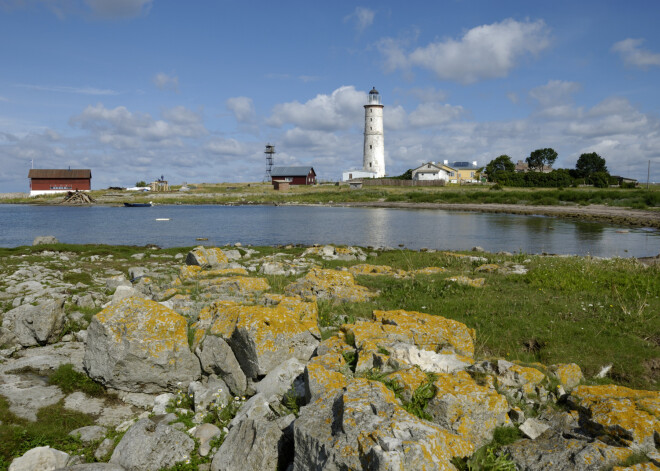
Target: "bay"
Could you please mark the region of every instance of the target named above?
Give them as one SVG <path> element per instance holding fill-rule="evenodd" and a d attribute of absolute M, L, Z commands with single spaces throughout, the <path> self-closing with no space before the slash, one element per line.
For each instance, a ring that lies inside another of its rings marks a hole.
<path fill-rule="evenodd" d="M 331 244 L 382 247 L 397 247 L 401 245 L 411 249 L 466 250 L 478 245 L 491 252 L 499 251 L 589 255 L 606 257 L 653 256 L 660 252 L 660 232 L 651 230 L 622 228 L 599 223 L 574 221 L 548 217 L 437 210 L 423 210 L 380 208 L 352 208 L 309 206 L 267 206 L 169 205 L 146 208 L 133 208 L 100 206 L 82 207 L 60 206 L 0 205 L 0 247 L 30 246 L 35 236 L 52 235 L 64 243 L 82 244 L 144 245 L 153 244 L 163 247 L 190 246 L 201 244 L 195 238 L 208 238 L 207 245 L 224 245 L 239 242 L 244 245 L 313 244 Z"/>

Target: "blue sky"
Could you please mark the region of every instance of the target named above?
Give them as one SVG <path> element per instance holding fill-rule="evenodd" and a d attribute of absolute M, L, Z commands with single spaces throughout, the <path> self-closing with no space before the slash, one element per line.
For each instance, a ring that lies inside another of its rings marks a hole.
<path fill-rule="evenodd" d="M 475 1 L 284 2 L 143 0 L 0 0 L 0 192 L 27 191 L 30 162 L 37 168 L 92 168 L 92 187 L 128 186 L 163 175 L 172 183 L 262 181 L 265 169 L 264 145 L 276 145 L 276 165 L 312 165 L 321 179 L 337 180 L 345 169 L 361 167 L 365 96 L 374 85 L 383 98 L 387 173 L 395 176 L 426 161 L 477 160 L 482 166 L 503 153 L 518 161 L 537 148 L 552 147 L 560 154 L 555 166 L 572 168 L 582 152 L 599 152 L 612 173 L 646 180 L 647 166 L 651 160 L 651 181 L 660 179 L 660 1 Z"/>

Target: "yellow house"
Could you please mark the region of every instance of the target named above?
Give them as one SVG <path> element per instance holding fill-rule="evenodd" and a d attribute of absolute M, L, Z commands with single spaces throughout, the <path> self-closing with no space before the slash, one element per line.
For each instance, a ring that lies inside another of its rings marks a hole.
<path fill-rule="evenodd" d="M 480 167 L 477 165 L 477 161 L 467 162 L 454 162 L 450 164 L 446 159 L 443 165 L 450 168 L 449 179 L 449 183 L 476 183 L 480 182 L 480 175 L 478 171 Z"/>

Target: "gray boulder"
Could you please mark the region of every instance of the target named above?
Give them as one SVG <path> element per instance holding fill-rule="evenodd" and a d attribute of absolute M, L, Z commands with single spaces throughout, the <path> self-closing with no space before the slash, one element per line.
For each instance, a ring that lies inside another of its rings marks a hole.
<path fill-rule="evenodd" d="M 212 376 L 205 378 L 201 381 L 197 381 L 191 382 L 188 388 L 188 394 L 192 396 L 195 412 L 205 412 L 213 403 L 222 408 L 227 405 L 231 397 L 230 391 L 224 381 L 213 374 Z"/>
<path fill-rule="evenodd" d="M 126 471 L 125 468 L 118 465 L 110 463 L 84 463 L 57 469 L 54 471 Z"/>
<path fill-rule="evenodd" d="M 79 428 L 74 430 L 69 433 L 70 436 L 78 436 L 82 442 L 86 444 L 94 442 L 99 440 L 105 436 L 108 430 L 104 427 L 96 425 L 91 425 L 93 426 L 88 426 Z"/>
<path fill-rule="evenodd" d="M 110 387 L 131 392 L 156 393 L 176 390 L 187 385 L 200 377 L 201 371 L 198 359 L 189 349 L 187 335 L 187 320 L 175 312 L 153 301 L 131 296 L 107 308 L 95 316 L 89 326 L 84 361 L 84 366 L 90 377 Z"/>
<path fill-rule="evenodd" d="M 113 452 L 110 463 L 117 464 L 129 471 L 156 471 L 166 467 L 170 467 L 176 463 L 189 459 L 195 445 L 193 440 L 186 434 L 162 423 L 158 425 L 151 420 L 146 418 L 138 421 L 128 430 Z"/>
<path fill-rule="evenodd" d="M 15 336 L 18 343 L 25 347 L 44 345 L 55 342 L 61 333 L 65 322 L 64 299 L 55 299 L 45 301 L 36 306 L 25 304 L 11 310 L 4 314 L 2 324 L 3 328 L 12 332 Z"/>
<path fill-rule="evenodd" d="M 454 469 L 450 462 L 453 457 L 463 457 L 472 454 L 474 448 L 460 437 L 444 430 L 429 422 L 421 420 L 402 409 L 393 394 L 381 383 L 357 378 L 348 384 L 334 399 L 323 397 L 301 409 L 300 415 L 293 424 L 295 444 L 294 471 L 300 471 L 312 469 L 323 470 L 367 469 L 372 470 L 415 469 Z"/>
<path fill-rule="evenodd" d="M 282 398 L 294 385 L 295 380 L 300 377 L 301 378 L 305 369 L 305 364 L 295 358 L 290 358 L 273 369 L 258 383 L 254 386 L 257 392 L 262 394 L 266 397 L 276 396 Z M 300 392 L 299 396 L 304 396 L 304 385 L 300 382 Z"/>
<path fill-rule="evenodd" d="M 285 467 L 278 467 L 278 459 L 284 434 L 276 422 L 263 419 L 246 419 L 231 429 L 220 448 L 213 458 L 211 471 L 243 471 L 248 469 L 255 470 L 266 470 L 285 469 Z"/>
<path fill-rule="evenodd" d="M 221 430 L 216 426 L 209 423 L 205 423 L 194 428 L 192 434 L 199 442 L 199 448 L 198 452 L 200 456 L 208 456 L 211 450 L 210 444 L 213 439 L 221 434 Z"/>
<path fill-rule="evenodd" d="M 508 455 L 520 471 L 593 471 L 600 470 L 619 463 L 624 456 L 621 448 L 607 445 L 599 441 L 590 442 L 582 440 L 564 438 L 559 435 L 533 440 L 524 439 L 503 448 L 501 452 Z"/>
<path fill-rule="evenodd" d="M 33 241 L 32 245 L 34 246 L 48 244 L 55 244 L 59 243 L 59 241 L 56 237 L 52 236 L 37 236 Z"/>
<path fill-rule="evenodd" d="M 9 471 L 25 471 L 52 470 L 66 466 L 68 464 L 70 457 L 67 453 L 45 446 L 34 448 L 28 451 L 23 455 L 13 460 L 9 467 Z"/>
<path fill-rule="evenodd" d="M 208 335 L 196 350 L 196 353 L 200 360 L 202 370 L 208 374 L 216 374 L 221 377 L 234 395 L 243 396 L 245 393 L 247 385 L 246 377 L 241 368 L 231 348 L 226 341 L 219 337 Z"/>

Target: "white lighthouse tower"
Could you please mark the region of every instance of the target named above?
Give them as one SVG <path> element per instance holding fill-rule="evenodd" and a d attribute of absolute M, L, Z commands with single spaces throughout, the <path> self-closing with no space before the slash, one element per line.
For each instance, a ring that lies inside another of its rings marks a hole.
<path fill-rule="evenodd" d="M 384 106 L 381 102 L 381 98 L 378 91 L 374 88 L 369 92 L 368 103 L 364 105 L 365 111 L 364 150 L 363 157 L 363 170 L 366 172 L 372 172 L 375 178 L 385 177 L 384 141 L 383 126 L 383 110 Z"/>

